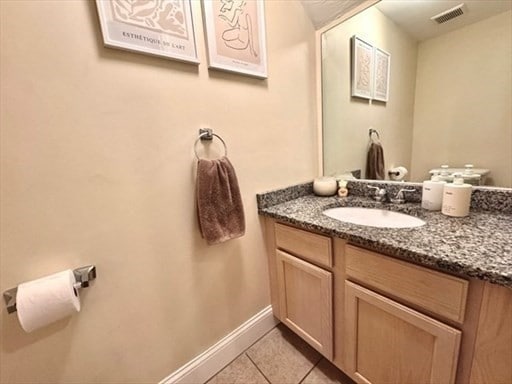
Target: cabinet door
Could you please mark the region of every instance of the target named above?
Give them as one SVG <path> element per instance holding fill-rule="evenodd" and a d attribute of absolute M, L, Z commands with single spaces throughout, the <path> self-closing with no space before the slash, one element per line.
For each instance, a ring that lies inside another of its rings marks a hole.
<path fill-rule="evenodd" d="M 332 361 L 333 349 L 332 340 L 333 336 L 332 327 L 332 273 L 311 264 L 277 249 L 276 254 L 279 299 L 280 305 L 280 320 L 322 354 Z"/>
<path fill-rule="evenodd" d="M 358 382 L 375 384 L 388 383 L 430 383 L 434 384 L 453 383 L 455 379 L 461 332 L 451 327 L 353 283 L 346 281 L 345 286 L 346 301 L 345 316 L 346 365 L 349 375 Z"/>
<path fill-rule="evenodd" d="M 512 290 L 507 287 L 486 283 L 484 290 L 479 323 L 476 339 L 470 383 L 473 384 L 508 384 L 512 383 Z"/>

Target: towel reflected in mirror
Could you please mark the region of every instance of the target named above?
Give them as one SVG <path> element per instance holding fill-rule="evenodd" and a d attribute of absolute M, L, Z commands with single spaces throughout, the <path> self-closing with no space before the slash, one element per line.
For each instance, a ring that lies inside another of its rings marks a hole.
<path fill-rule="evenodd" d="M 380 142 L 372 140 L 368 148 L 366 167 L 366 173 L 365 177 L 368 179 L 381 180 L 385 180 L 385 174 L 384 155 L 382 146 Z"/>

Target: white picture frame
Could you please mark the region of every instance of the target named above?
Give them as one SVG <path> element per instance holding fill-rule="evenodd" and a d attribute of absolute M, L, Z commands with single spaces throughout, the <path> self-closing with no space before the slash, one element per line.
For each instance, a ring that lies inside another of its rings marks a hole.
<path fill-rule="evenodd" d="M 259 0 L 202 0 L 204 22 L 207 46 L 208 66 L 209 68 L 238 73 L 263 79 L 267 78 L 267 59 L 264 0 Z"/>
<path fill-rule="evenodd" d="M 371 99 L 373 95 L 372 88 L 373 90 L 373 80 L 374 70 L 373 68 L 374 52 L 373 46 L 356 35 L 352 37 L 351 52 L 351 96 L 360 98 Z"/>
<path fill-rule="evenodd" d="M 142 53 L 190 63 L 199 64 L 191 8 L 191 0 L 151 0 L 140 2 L 135 2 L 127 0 L 96 0 L 101 29 L 105 46 L 115 48 Z"/>
<path fill-rule="evenodd" d="M 389 53 L 375 46 L 374 51 L 374 64 L 373 87 L 373 99 L 379 101 L 387 102 L 389 98 L 390 73 L 391 57 Z"/>

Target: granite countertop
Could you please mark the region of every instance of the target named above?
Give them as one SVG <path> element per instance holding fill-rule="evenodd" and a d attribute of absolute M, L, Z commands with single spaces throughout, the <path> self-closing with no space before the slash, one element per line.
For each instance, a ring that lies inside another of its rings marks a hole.
<path fill-rule="evenodd" d="M 485 280 L 504 286 L 512 287 L 512 214 L 472 209 L 469 216 L 462 218 L 449 217 L 440 213 L 422 209 L 419 203 L 394 204 L 376 202 L 367 197 L 357 196 L 349 196 L 345 198 L 333 197 L 319 197 L 312 194 L 298 193 L 299 197 L 291 195 L 289 200 L 272 205 L 259 203 L 265 200 L 266 195 L 258 195 L 259 213 L 286 223 L 347 240 L 353 244 L 445 271 Z M 377 207 L 410 214 L 426 221 L 426 225 L 415 228 L 398 229 L 363 226 L 342 222 L 323 215 L 322 210 L 339 206 Z"/>

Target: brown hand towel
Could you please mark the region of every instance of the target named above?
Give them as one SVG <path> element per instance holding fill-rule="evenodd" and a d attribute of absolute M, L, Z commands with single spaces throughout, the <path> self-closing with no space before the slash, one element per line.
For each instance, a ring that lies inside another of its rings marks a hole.
<path fill-rule="evenodd" d="M 242 201 L 237 179 L 234 169 L 227 157 L 223 157 L 216 160 L 199 159 L 197 169 L 196 194 L 199 224 L 201 233 L 209 245 L 220 243 L 238 237 L 243 236 L 245 232 L 245 221 Z"/>
<path fill-rule="evenodd" d="M 383 149 L 380 143 L 372 142 L 369 147 L 367 155 L 366 174 L 366 178 L 369 179 L 384 180 L 385 176 L 384 165 L 384 158 Z"/>

